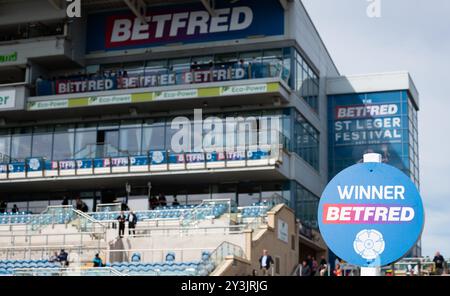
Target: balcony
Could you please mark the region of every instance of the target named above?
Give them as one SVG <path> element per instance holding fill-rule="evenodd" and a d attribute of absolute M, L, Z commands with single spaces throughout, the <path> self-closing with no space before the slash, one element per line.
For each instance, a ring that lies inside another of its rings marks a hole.
<path fill-rule="evenodd" d="M 69 26 L 62 20 L 55 20 L 53 21 L 44 21 L 1 26 L 0 31 L 0 53 L 3 53 L 0 57 L 0 66 L 15 66 L 27 64 L 29 59 L 48 61 L 48 57 L 65 56 L 70 60 L 70 47 L 67 42 Z"/>
<path fill-rule="evenodd" d="M 30 158 L 22 162 L 12 162 L 8 164 L 0 164 L 0 183 L 8 183 L 20 181 L 30 182 L 35 181 L 74 179 L 86 178 L 122 176 L 128 177 L 133 176 L 165 175 L 220 172 L 231 172 L 244 169 L 251 173 L 256 169 L 274 169 L 283 162 L 283 150 L 281 146 L 254 147 L 236 151 L 176 153 L 167 151 L 150 151 L 148 155 L 143 155 L 116 157 L 109 157 L 95 158 L 95 154 L 100 150 L 109 149 L 101 145 L 103 147 L 86 148 L 86 158 L 55 161 L 47 160 L 43 158 Z M 89 159 L 89 155 L 94 156 Z"/>
<path fill-rule="evenodd" d="M 274 96 L 279 97 L 287 101 L 289 90 L 287 83 L 290 75 L 289 70 L 280 63 L 254 64 L 221 64 L 207 67 L 191 65 L 191 69 L 179 70 L 144 71 L 140 73 L 118 73 L 112 72 L 102 75 L 78 76 L 65 79 L 47 80 L 40 80 L 36 82 L 36 97 L 29 98 L 28 111 L 47 110 L 100 106 L 111 106 L 120 105 L 118 109 L 125 104 L 137 106 L 144 103 L 157 102 L 159 107 L 172 108 L 175 102 L 179 108 L 179 103 L 189 99 L 189 109 L 194 105 L 196 99 L 200 107 L 211 98 L 224 98 L 215 102 L 210 100 L 211 105 L 217 104 L 217 106 L 232 105 L 242 105 L 242 95 L 249 97 L 251 103 L 273 103 Z"/>

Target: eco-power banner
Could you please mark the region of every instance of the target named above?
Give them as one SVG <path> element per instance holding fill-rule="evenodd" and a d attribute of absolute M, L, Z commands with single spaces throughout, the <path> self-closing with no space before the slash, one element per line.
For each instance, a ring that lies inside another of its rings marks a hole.
<path fill-rule="evenodd" d="M 5 109 L 14 108 L 15 106 L 15 99 L 16 91 L 13 89 L 6 89 L 4 90 L 0 90 L 0 109 Z"/>
<path fill-rule="evenodd" d="M 215 7 L 216 15 L 212 17 L 200 2 L 186 5 L 147 7 L 147 24 L 143 23 L 129 11 L 116 11 L 92 14 L 88 16 L 87 52 L 120 50 L 161 46 L 173 43 L 194 43 L 241 39 L 253 36 L 275 36 L 284 34 L 284 10 L 278 0 L 257 1 L 253 0 L 228 1 L 218 0 Z"/>
<path fill-rule="evenodd" d="M 364 163 L 354 165 L 344 170 L 334 177 L 326 187 L 320 199 L 318 214 L 320 232 L 331 251 L 339 257 L 352 264 L 365 267 L 386 266 L 396 261 L 406 254 L 418 241 L 422 232 L 424 223 L 424 211 L 422 202 L 419 192 L 408 176 L 401 171 L 391 166 L 381 163 Z"/>

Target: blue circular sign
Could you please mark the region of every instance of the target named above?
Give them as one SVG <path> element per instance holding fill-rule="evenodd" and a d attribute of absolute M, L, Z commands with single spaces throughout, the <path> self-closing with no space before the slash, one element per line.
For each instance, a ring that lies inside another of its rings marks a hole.
<path fill-rule="evenodd" d="M 418 241 L 422 232 L 424 223 L 424 212 L 421 197 L 414 183 L 401 171 L 391 166 L 381 163 L 363 163 L 349 167 L 338 174 L 326 187 L 320 200 L 318 212 L 319 227 L 322 236 L 331 251 L 347 262 L 363 267 L 386 266 L 403 257 Z"/>

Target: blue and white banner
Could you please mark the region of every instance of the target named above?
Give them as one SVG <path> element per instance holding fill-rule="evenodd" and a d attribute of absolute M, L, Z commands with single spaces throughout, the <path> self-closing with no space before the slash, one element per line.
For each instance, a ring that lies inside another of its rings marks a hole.
<path fill-rule="evenodd" d="M 59 169 L 63 171 L 64 170 L 75 170 L 76 168 L 76 164 L 77 164 L 75 160 L 67 160 L 63 161 L 59 161 Z"/>
<path fill-rule="evenodd" d="M 149 158 L 145 156 L 135 156 L 130 158 L 130 165 L 133 166 L 145 166 L 149 164 Z"/>
<path fill-rule="evenodd" d="M 94 159 L 94 168 L 106 168 L 110 167 L 111 163 L 109 158 L 100 158 L 98 159 Z"/>
<path fill-rule="evenodd" d="M 21 162 L 23 163 L 13 163 L 9 164 L 9 172 L 12 173 L 22 173 L 26 171 L 26 167 L 25 163 Z"/>
<path fill-rule="evenodd" d="M 29 172 L 33 172 L 42 171 L 44 167 L 44 160 L 41 158 L 30 158 L 28 159 L 27 160 L 27 171 Z"/>
<path fill-rule="evenodd" d="M 6 164 L 0 164 L 0 174 L 4 174 L 8 172 L 8 165 Z"/>
<path fill-rule="evenodd" d="M 122 167 L 127 166 L 129 165 L 129 161 L 128 157 L 119 157 L 117 158 L 111 158 L 111 166 L 114 167 Z"/>
<path fill-rule="evenodd" d="M 166 152 L 164 151 L 151 151 L 149 155 L 150 155 L 151 165 L 155 165 L 166 164 L 167 162 L 166 156 Z"/>
<path fill-rule="evenodd" d="M 91 159 L 79 159 L 81 160 L 77 160 L 77 169 L 92 169 L 94 166 L 93 160 Z"/>

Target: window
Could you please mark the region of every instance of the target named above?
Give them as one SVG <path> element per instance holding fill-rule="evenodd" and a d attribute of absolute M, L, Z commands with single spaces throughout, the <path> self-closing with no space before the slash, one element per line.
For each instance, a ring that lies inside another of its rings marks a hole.
<path fill-rule="evenodd" d="M 302 97 L 309 106 L 316 112 L 318 112 L 319 106 L 318 102 L 319 90 L 319 77 L 296 50 L 295 59 L 295 89 L 298 95 Z"/>
<path fill-rule="evenodd" d="M 134 155 L 140 155 L 141 153 L 142 123 L 134 123 L 131 122 L 127 123 L 122 123 L 119 133 L 119 155 L 123 156 Z"/>
<path fill-rule="evenodd" d="M 295 212 L 296 210 L 296 215 L 304 225 L 317 229 L 318 228 L 317 217 L 318 206 L 319 202 L 319 198 L 312 193 L 304 187 L 297 183 L 296 186 L 297 187 L 296 192 L 296 205 Z"/>
<path fill-rule="evenodd" d="M 75 133 L 75 158 L 91 158 L 96 157 L 97 135 L 96 125 L 83 124 L 78 126 Z"/>
<path fill-rule="evenodd" d="M 52 153 L 52 148 L 53 134 L 51 133 L 45 133 L 43 134 L 33 134 L 32 149 L 32 157 L 41 157 L 47 159 L 51 159 Z"/>
<path fill-rule="evenodd" d="M 280 260 L 281 262 L 280 257 L 276 256 L 275 259 L 275 272 L 276 274 L 280 274 L 280 264 L 281 266 L 280 262 Z"/>
<path fill-rule="evenodd" d="M 294 152 L 295 152 L 314 168 L 317 170 L 319 169 L 319 132 L 299 113 L 295 111 L 294 136 Z"/>
<path fill-rule="evenodd" d="M 159 122 L 151 120 L 145 122 L 143 128 L 142 153 L 145 154 L 152 150 L 165 150 L 165 122 Z"/>
<path fill-rule="evenodd" d="M 52 159 L 55 160 L 59 160 L 72 159 L 74 156 L 74 132 L 65 131 L 67 132 L 60 131 L 62 132 L 55 132 L 54 136 L 53 149 L 53 155 Z"/>
<path fill-rule="evenodd" d="M 6 134 L 0 134 L 0 161 L 3 162 L 9 162 L 10 151 L 11 137 L 9 134 L 5 133 Z"/>
<path fill-rule="evenodd" d="M 19 161 L 23 161 L 31 156 L 31 143 L 32 141 L 31 130 L 27 129 L 17 129 L 13 135 L 12 134 L 11 153 L 11 157 Z"/>

